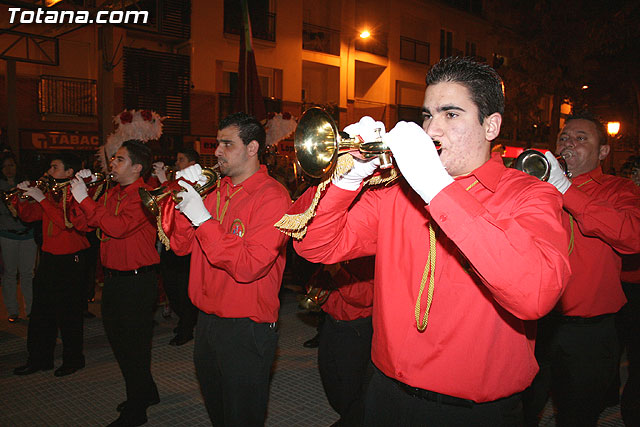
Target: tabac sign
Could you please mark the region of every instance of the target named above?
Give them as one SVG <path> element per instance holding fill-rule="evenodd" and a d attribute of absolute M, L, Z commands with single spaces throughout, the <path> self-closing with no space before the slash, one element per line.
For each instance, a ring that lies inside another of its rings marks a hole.
<path fill-rule="evenodd" d="M 28 149 L 45 149 L 62 150 L 66 149 L 89 150 L 95 150 L 99 145 L 99 136 L 93 133 L 49 131 L 39 132 L 28 132 L 21 132 L 21 148 Z"/>

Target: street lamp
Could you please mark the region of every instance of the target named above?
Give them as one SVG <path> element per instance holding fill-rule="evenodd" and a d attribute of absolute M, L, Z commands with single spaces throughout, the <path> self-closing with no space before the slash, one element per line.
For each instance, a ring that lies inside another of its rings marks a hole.
<path fill-rule="evenodd" d="M 346 93 L 346 100 L 348 104 L 349 96 L 349 82 L 350 78 L 349 74 L 350 56 L 351 46 L 353 42 L 358 37 L 362 39 L 366 39 L 370 37 L 371 33 L 366 29 L 365 29 L 359 33 L 357 37 L 350 37 L 349 40 L 347 52 L 346 75 L 346 83 L 345 87 Z M 355 66 L 354 68 L 354 87 L 355 85 Z M 348 105 L 347 106 L 348 111 Z"/>
<path fill-rule="evenodd" d="M 607 122 L 607 131 L 609 135 L 610 157 L 611 164 L 610 169 L 612 173 L 614 170 L 614 154 L 613 139 L 618 133 L 620 129 L 620 122 Z"/>

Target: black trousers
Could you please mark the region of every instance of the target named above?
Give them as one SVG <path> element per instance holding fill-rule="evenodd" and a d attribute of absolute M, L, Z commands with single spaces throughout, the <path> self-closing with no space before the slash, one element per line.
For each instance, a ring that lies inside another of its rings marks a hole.
<path fill-rule="evenodd" d="M 620 336 L 623 345 L 627 352 L 628 368 L 628 376 L 621 399 L 621 413 L 626 426 L 640 425 L 640 284 L 623 282 L 622 285 L 628 302 L 619 313 L 618 323 Z"/>
<path fill-rule="evenodd" d="M 78 367 L 84 366 L 83 341 L 84 282 L 81 274 L 84 269 L 84 257 L 82 252 L 66 255 L 55 255 L 45 252 L 41 252 L 41 258 L 33 282 L 33 300 L 31 316 L 28 328 L 27 346 L 29 354 L 29 363 L 35 366 L 51 366 L 53 362 L 55 345 L 59 328 L 63 346 L 63 365 Z"/>
<path fill-rule="evenodd" d="M 267 409 L 271 368 L 275 357 L 278 335 L 275 324 L 257 323 L 247 318 L 221 318 L 217 316 L 200 312 L 196 330 L 194 353 L 194 362 L 205 405 L 212 423 L 216 427 L 232 426 L 247 427 L 264 425 Z"/>
<path fill-rule="evenodd" d="M 102 296 L 102 310 L 103 322 L 106 334 L 125 381 L 127 400 L 133 410 L 146 408 L 146 403 L 157 394 L 156 386 L 153 380 L 150 368 L 153 324 L 153 318 L 157 295 L 157 274 L 154 270 L 130 276 L 112 276 L 105 271 L 105 281 Z"/>
<path fill-rule="evenodd" d="M 363 426 L 364 410 L 364 393 L 372 372 L 371 359 L 371 343 L 373 330 L 371 317 L 364 318 L 351 321 L 340 321 L 327 314 L 320 331 L 318 354 L 318 365 L 323 386 L 328 400 L 332 408 L 341 416 L 340 425 L 347 426 Z"/>
<path fill-rule="evenodd" d="M 467 406 L 454 405 L 442 402 L 428 400 L 408 394 L 395 380 L 387 377 L 375 367 L 365 398 L 365 426 L 412 426 L 447 427 L 458 426 L 462 427 L 481 426 L 491 427 L 504 426 L 521 426 L 523 422 L 522 405 L 520 393 L 493 402 L 479 403 L 470 402 Z"/>
<path fill-rule="evenodd" d="M 610 315 L 591 320 L 568 319 L 553 314 L 539 320 L 536 344 L 536 358 L 540 367 L 540 371 L 529 388 L 523 394 L 526 425 L 537 425 L 537 417 L 544 408 L 550 390 L 557 410 L 556 421 L 557 426 L 596 426 L 601 411 L 605 408 L 611 385 L 617 380 L 620 350 L 614 315 Z"/>
<path fill-rule="evenodd" d="M 161 272 L 163 280 L 163 286 L 173 312 L 177 314 L 179 318 L 179 322 L 177 328 L 177 335 L 182 336 L 192 336 L 193 332 L 198 316 L 198 310 L 191 301 L 188 295 L 188 289 L 190 262 L 190 255 L 182 256 L 178 256 L 171 250 L 161 252 Z"/>

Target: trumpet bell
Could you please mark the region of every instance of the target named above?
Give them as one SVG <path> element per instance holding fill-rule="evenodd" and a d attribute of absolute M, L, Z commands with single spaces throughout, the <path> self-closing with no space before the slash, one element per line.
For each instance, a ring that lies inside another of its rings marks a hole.
<path fill-rule="evenodd" d="M 526 149 L 516 159 L 514 163 L 514 168 L 524 172 L 546 182 L 549 179 L 551 171 L 551 167 L 546 157 L 540 151 L 533 149 Z M 559 164 L 565 175 L 570 178 L 571 174 L 567 168 L 566 160 L 561 156 L 555 156 Z"/>
<path fill-rule="evenodd" d="M 331 168 L 337 158 L 339 149 L 339 136 L 337 126 L 331 117 L 322 109 L 314 107 L 307 110 L 299 120 L 298 124 L 295 131 L 294 141 L 295 155 L 303 171 L 312 177 L 317 178 L 324 176 Z"/>
<path fill-rule="evenodd" d="M 152 190 L 148 190 L 144 188 L 140 187 L 139 192 L 140 197 L 143 204 L 153 215 L 157 217 L 160 212 L 160 208 L 159 201 L 170 194 L 171 194 L 164 185 Z"/>

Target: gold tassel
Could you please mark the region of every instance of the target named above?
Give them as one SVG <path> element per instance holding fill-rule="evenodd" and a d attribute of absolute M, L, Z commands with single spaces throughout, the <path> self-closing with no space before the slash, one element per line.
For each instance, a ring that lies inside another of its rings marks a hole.
<path fill-rule="evenodd" d="M 297 240 L 301 239 L 306 235 L 308 222 L 315 216 L 317 206 L 323 193 L 333 179 L 343 175 L 353 168 L 354 162 L 353 156 L 349 153 L 338 157 L 338 162 L 332 174 L 318 185 L 317 189 L 311 204 L 304 212 L 297 214 L 286 214 L 274 225 L 283 233 Z M 382 184 L 389 185 L 400 176 L 396 168 L 392 168 L 368 179 L 364 184 L 366 186 L 372 186 Z"/>
<path fill-rule="evenodd" d="M 298 240 L 302 239 L 306 234 L 308 222 L 315 216 L 317 206 L 324 191 L 331 182 L 334 177 L 339 177 L 345 174 L 353 167 L 354 161 L 352 155 L 348 154 L 337 157 L 338 161 L 333 173 L 318 185 L 315 195 L 310 206 L 303 212 L 299 214 L 285 214 L 275 225 L 281 232 Z"/>
<path fill-rule="evenodd" d="M 161 212 L 160 212 L 157 217 L 157 224 L 158 236 L 161 242 L 164 246 L 166 251 L 170 250 L 170 241 L 168 237 L 165 233 L 162 227 Z"/>

